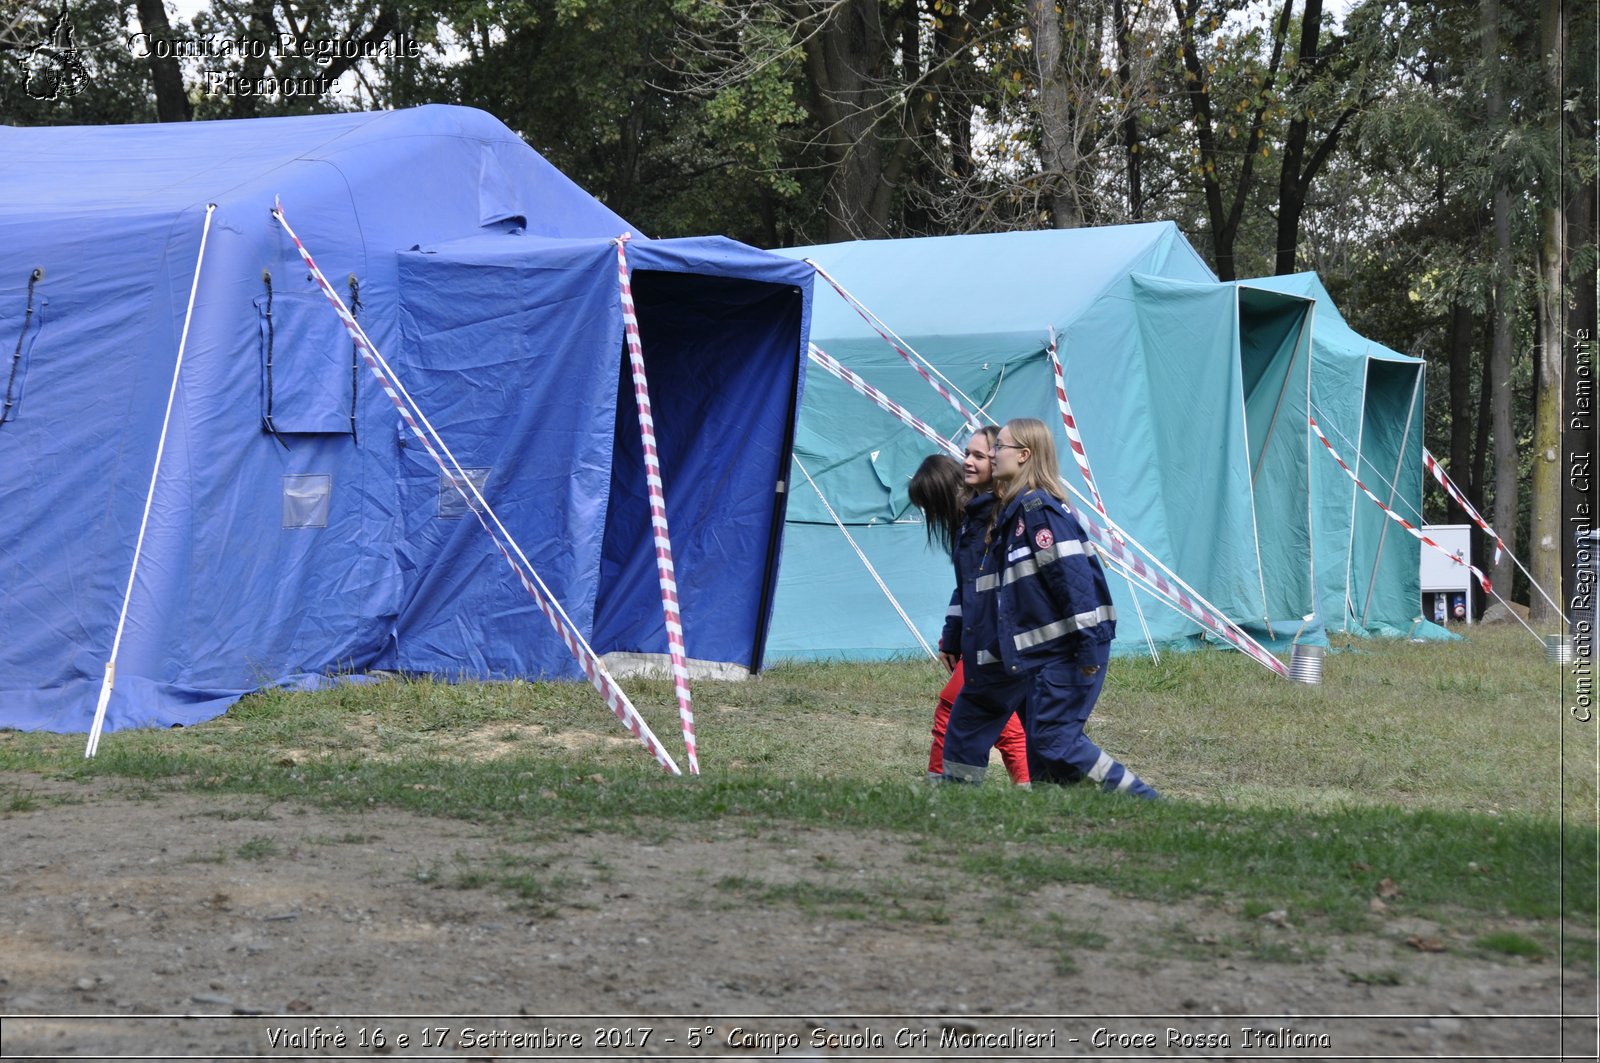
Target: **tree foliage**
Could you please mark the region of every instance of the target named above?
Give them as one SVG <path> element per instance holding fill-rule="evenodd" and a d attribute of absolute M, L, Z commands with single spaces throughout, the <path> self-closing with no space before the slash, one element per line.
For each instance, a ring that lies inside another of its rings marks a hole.
<path fill-rule="evenodd" d="M 224 118 L 449 102 L 481 107 L 502 119 L 558 167 L 651 235 L 721 232 L 761 245 L 1174 219 L 1226 278 L 1317 268 L 1358 329 L 1430 362 L 1427 439 L 1480 508 L 1526 513 L 1527 446 L 1550 435 L 1551 349 L 1562 320 L 1592 323 L 1594 274 L 1595 71 L 1570 58 L 1595 52 L 1592 6 L 1481 0 L 925 0 L 442 0 L 191 0 L 182 12 L 157 0 L 24 0 L 0 19 L 0 109 L 13 124 L 93 123 Z M 163 57 L 129 46 L 139 32 L 148 39 L 336 42 L 330 51 L 299 47 L 252 54 Z M 348 45 L 415 41 L 403 55 Z M 1428 517 L 1451 517 L 1440 496 L 1430 496 Z M 1507 351 L 1504 371 L 1491 359 L 1496 334 Z"/>

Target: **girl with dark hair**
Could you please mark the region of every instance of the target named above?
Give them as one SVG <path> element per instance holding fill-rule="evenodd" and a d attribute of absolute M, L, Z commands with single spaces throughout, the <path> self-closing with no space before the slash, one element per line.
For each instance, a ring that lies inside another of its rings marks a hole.
<path fill-rule="evenodd" d="M 991 743 L 1014 711 L 1022 710 L 1032 780 L 1064 784 L 1088 778 L 1106 789 L 1155 799 L 1157 792 L 1083 734 L 1104 680 L 1117 618 L 1100 562 L 1076 518 L 1066 508 L 1055 445 L 1047 427 L 1039 419 L 1013 419 L 999 431 L 994 450 L 994 478 L 1000 489 L 985 537 L 987 542 L 975 588 L 983 609 L 992 610 L 1000 666 L 979 678 L 970 673 L 951 715 L 946 738 L 945 778 L 981 783 Z"/>
<path fill-rule="evenodd" d="M 941 454 L 926 458 L 912 478 L 908 490 L 909 498 L 924 514 L 929 542 L 944 549 L 956 564 L 957 582 L 940 640 L 940 658 L 952 676 L 940 693 L 934 720 L 928 768 L 930 781 L 943 778 L 946 725 L 969 668 L 963 661 L 968 642 L 976 659 L 979 639 L 963 639 L 969 609 L 975 610 L 975 594 L 964 571 L 975 574 L 994 500 L 992 478 L 993 444 L 999 430 L 991 426 L 975 433 L 968 444 L 964 463 Z M 998 748 L 1011 780 L 1020 785 L 1029 782 L 1026 744 L 1020 719 L 1013 713 L 990 745 Z M 973 660 L 973 669 L 989 669 L 995 664 Z M 982 752 L 986 762 L 989 747 Z"/>

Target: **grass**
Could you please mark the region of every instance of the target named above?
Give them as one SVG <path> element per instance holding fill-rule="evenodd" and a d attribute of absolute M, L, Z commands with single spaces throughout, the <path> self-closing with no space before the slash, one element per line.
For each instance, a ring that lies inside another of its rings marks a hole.
<path fill-rule="evenodd" d="M 943 677 L 927 662 L 781 664 L 748 683 L 698 682 L 694 687 L 702 776 L 669 778 L 611 718 L 587 685 L 524 682 L 455 685 L 428 679 L 342 686 L 312 693 L 265 692 L 246 698 L 223 718 L 192 728 L 109 734 L 92 762 L 82 759 L 82 736 L 0 733 L 0 769 L 70 778 L 121 775 L 152 791 L 175 788 L 246 797 L 218 815 L 261 820 L 305 802 L 336 808 L 387 807 L 484 823 L 507 823 L 533 838 L 603 831 L 657 841 L 707 824 L 767 834 L 808 827 L 885 832 L 1007 894 L 1026 898 L 1059 883 L 1091 883 L 1126 895 L 1160 900 L 1203 899 L 1250 920 L 1235 942 L 1267 959 L 1294 959 L 1272 935 L 1256 938 L 1258 916 L 1282 910 L 1293 927 L 1342 932 L 1372 927 L 1374 897 L 1393 910 L 1468 929 L 1483 954 L 1594 958 L 1596 858 L 1596 723 L 1577 722 L 1561 705 L 1562 670 L 1519 628 L 1479 628 L 1457 643 L 1360 642 L 1336 647 L 1316 688 L 1284 682 L 1237 653 L 1200 653 L 1115 661 L 1089 733 L 1172 799 L 1155 805 L 1080 788 L 1014 791 L 997 768 L 984 788 L 931 788 L 922 783 L 933 702 Z M 727 903 L 789 905 L 839 918 L 946 922 L 944 906 L 912 872 L 879 881 L 872 893 L 728 876 L 715 885 Z M 568 883 L 540 867 L 455 864 L 422 872 L 459 888 L 496 887 L 541 910 L 557 904 Z M 670 681 L 633 678 L 623 686 L 668 749 L 682 749 Z M 1037 929 L 1060 942 L 1063 966 L 1093 939 L 1061 927 Z M 40 800 L 21 784 L 0 815 L 28 812 Z M 269 859 L 251 843 L 218 858 Z"/>

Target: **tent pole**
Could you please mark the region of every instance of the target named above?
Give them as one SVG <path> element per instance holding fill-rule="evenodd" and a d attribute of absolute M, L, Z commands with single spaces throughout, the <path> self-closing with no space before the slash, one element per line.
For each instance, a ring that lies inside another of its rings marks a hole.
<path fill-rule="evenodd" d="M 1302 318 L 1302 323 L 1296 338 L 1290 363 L 1278 396 L 1256 464 L 1252 471 L 1251 483 L 1253 489 L 1259 474 L 1260 468 L 1273 437 L 1282 406 L 1284 402 L 1308 323 L 1309 310 Z"/>
<path fill-rule="evenodd" d="M 127 582 L 110 655 L 107 661 L 101 688 L 84 754 L 86 759 L 95 757 L 115 679 L 115 670 L 152 505 L 161 466 L 198 288 L 198 284 L 216 204 L 208 203 L 202 233 L 164 417 Z"/>
<path fill-rule="evenodd" d="M 1153 662 L 1159 664 L 1160 660 L 1158 652 L 1154 644 L 1153 639 L 1138 591 L 1134 584 L 1131 576 L 1125 572 L 1124 576 L 1129 588 L 1147 645 Z"/>
<path fill-rule="evenodd" d="M 1414 377 L 1413 391 L 1409 402 L 1406 422 L 1398 450 L 1395 472 L 1390 482 L 1388 508 L 1392 509 L 1398 486 L 1398 478 L 1403 467 L 1406 449 L 1422 379 L 1422 372 L 1419 366 Z M 1377 576 L 1390 524 L 1386 521 L 1382 527 L 1373 563 L 1360 624 L 1365 628 L 1373 596 L 1375 592 Z"/>

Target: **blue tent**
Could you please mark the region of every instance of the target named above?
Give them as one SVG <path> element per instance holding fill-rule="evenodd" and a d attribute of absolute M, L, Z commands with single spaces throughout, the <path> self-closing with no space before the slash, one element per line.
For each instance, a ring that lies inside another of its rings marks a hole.
<path fill-rule="evenodd" d="M 0 129 L 0 333 L 9 362 L 0 443 L 0 571 L 0 727 L 87 730 L 115 633 L 155 459 L 208 204 L 216 203 L 167 438 L 120 651 L 106 728 L 182 724 L 213 717 L 250 689 L 375 668 L 458 677 L 580 676 L 571 656 L 370 375 L 270 209 L 276 200 L 366 331 L 597 652 L 613 661 L 659 660 L 667 652 L 638 425 L 626 355 L 614 239 L 631 228 L 486 113 L 430 106 L 409 111 L 155 126 Z M 801 264 L 719 238 L 653 241 L 635 235 L 627 248 L 659 443 L 688 656 L 705 670 L 744 672 L 760 667 L 775 587 L 789 457 L 802 382 L 812 272 Z"/>
<path fill-rule="evenodd" d="M 784 250 L 817 263 L 979 408 L 998 421 L 1031 415 L 1054 427 L 1069 483 L 1088 493 L 1066 447 L 1046 352 L 1055 332 L 1067 387 L 1097 484 L 1110 516 L 1224 614 L 1271 646 L 1322 638 L 1322 628 L 1345 629 L 1345 569 L 1366 563 L 1377 587 L 1363 630 L 1407 630 L 1416 611 L 1416 547 L 1388 535 L 1381 571 L 1371 570 L 1378 529 L 1327 472 L 1342 476 L 1307 430 L 1315 399 L 1344 411 L 1348 400 L 1335 397 L 1351 358 L 1329 345 L 1353 336 L 1318 286 L 1282 280 L 1220 283 L 1172 222 L 1077 229 L 861 242 Z M 933 640 L 951 590 L 948 561 L 925 546 L 924 524 L 905 494 L 909 478 L 933 445 L 832 378 L 814 372 L 805 394 L 795 455 L 817 490 L 797 472 L 774 628 L 774 652 L 799 657 L 878 657 L 918 651 L 917 634 Z M 852 306 L 824 286 L 813 316 L 812 341 L 945 435 L 963 443 L 963 421 Z M 1110 584 L 1119 609 L 1118 652 L 1142 652 L 1146 641 L 1184 647 L 1204 637 L 1199 625 L 1113 575 Z M 1369 408 L 1368 443 L 1393 434 L 1391 454 L 1420 457 L 1420 435 L 1400 427 L 1406 410 L 1381 403 Z M 836 518 L 906 614 L 901 618 L 836 525 Z M 1396 498 L 1420 497 L 1420 481 L 1402 476 Z M 1392 353 L 1394 370 L 1414 373 L 1415 361 Z M 1420 402 L 1420 386 L 1403 397 Z"/>

